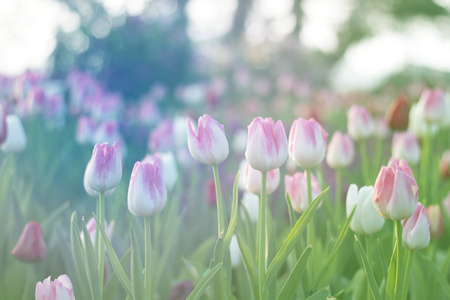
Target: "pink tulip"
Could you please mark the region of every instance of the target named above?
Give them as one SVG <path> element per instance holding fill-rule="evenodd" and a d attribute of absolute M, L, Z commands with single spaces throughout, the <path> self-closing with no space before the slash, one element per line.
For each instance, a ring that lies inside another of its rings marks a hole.
<path fill-rule="evenodd" d="M 0 104 L 0 144 L 4 142 L 7 136 L 7 131 L 6 114 L 5 109 L 4 109 L 3 105 Z"/>
<path fill-rule="evenodd" d="M 295 120 L 291 128 L 289 136 L 289 157 L 299 166 L 305 168 L 313 167 L 319 165 L 325 157 L 328 133 L 322 128 L 320 124 L 313 119 L 307 120 L 300 118 Z"/>
<path fill-rule="evenodd" d="M 350 165 L 354 157 L 354 147 L 353 142 L 349 135 L 343 134 L 339 131 L 336 131 L 333 135 L 331 140 L 328 146 L 328 150 L 326 156 L 326 161 L 329 166 L 334 169 L 339 168 L 346 167 Z"/>
<path fill-rule="evenodd" d="M 244 176 L 244 185 L 246 190 L 256 195 L 261 195 L 262 181 L 262 172 L 252 168 L 249 163 L 247 163 Z M 271 194 L 278 187 L 280 180 L 280 172 L 278 168 L 273 170 L 268 171 L 266 177 L 266 195 Z"/>
<path fill-rule="evenodd" d="M 375 127 L 374 122 L 370 114 L 366 108 L 356 105 L 352 105 L 347 113 L 347 117 L 348 121 L 347 126 L 349 135 L 355 140 L 365 139 L 372 135 L 375 131 Z"/>
<path fill-rule="evenodd" d="M 105 192 L 114 188 L 119 184 L 122 176 L 122 160 L 119 147 L 115 141 L 111 148 L 108 143 L 96 144 L 93 151 L 92 157 L 86 168 L 87 183 L 94 191 L 101 192 Z"/>
<path fill-rule="evenodd" d="M 18 242 L 12 251 L 12 255 L 17 259 L 21 261 L 28 262 L 39 262 L 45 259 L 47 255 L 47 248 L 43 238 L 43 234 L 42 230 L 40 226 L 37 222 L 32 221 L 26 224 L 23 230 Z"/>
<path fill-rule="evenodd" d="M 439 122 L 445 117 L 445 109 L 446 105 L 445 98 L 443 91 L 439 89 L 431 90 L 427 88 L 423 91 L 418 104 L 418 110 L 421 111 L 421 114 L 425 121 L 434 123 Z"/>
<path fill-rule="evenodd" d="M 305 173 L 297 172 L 293 176 L 285 175 L 285 187 L 286 191 L 289 195 L 293 209 L 299 212 L 302 212 L 306 210 L 308 206 L 307 176 L 306 171 L 305 170 Z M 311 176 L 312 198 L 315 199 L 321 192 L 321 188 L 315 176 L 312 173 Z"/>
<path fill-rule="evenodd" d="M 373 203 L 379 214 L 385 218 L 396 220 L 402 220 L 411 216 L 415 209 L 418 199 L 418 187 L 413 175 L 406 161 L 393 158 L 392 157 L 387 167 L 383 166 L 379 173 L 375 183 L 373 198 Z"/>
<path fill-rule="evenodd" d="M 408 220 L 402 222 L 403 228 L 402 238 L 403 240 L 403 246 L 411 250 L 419 250 L 425 248 L 429 245 L 430 241 L 430 234 L 429 223 L 425 209 L 423 205 L 419 202 L 416 207 L 412 216 L 408 218 Z"/>
<path fill-rule="evenodd" d="M 247 148 L 245 154 L 247 160 L 251 167 L 262 172 L 265 172 L 276 169 L 283 165 L 287 158 L 287 139 L 284 127 L 281 121 L 274 122 L 271 118 L 264 119 L 260 117 L 256 117 L 248 127 L 248 133 Z"/>
<path fill-rule="evenodd" d="M 137 216 L 148 217 L 159 213 L 165 205 L 167 200 L 167 191 L 165 186 L 162 172 L 158 160 L 154 160 L 150 162 L 136 162 L 133 169 L 130 180 L 128 192 L 128 208 L 131 213 Z"/>
<path fill-rule="evenodd" d="M 440 207 L 439 205 L 431 205 L 426 208 L 426 212 L 430 225 L 430 230 L 431 238 L 434 239 L 438 239 L 442 236 L 444 228 L 443 222 L 443 218 Z"/>
<path fill-rule="evenodd" d="M 212 165 L 217 165 L 226 159 L 229 153 L 229 148 L 227 138 L 226 138 L 223 125 L 222 125 L 208 115 L 206 114 L 198 119 L 198 136 L 196 133 L 193 123 L 189 120 L 187 120 L 187 127 L 188 147 L 191 154 L 200 163 Z"/>
<path fill-rule="evenodd" d="M 408 163 L 412 165 L 416 165 L 420 159 L 420 147 L 416 136 L 411 133 L 407 132 L 403 132 L 401 133 L 395 133 L 393 137 L 392 148 L 392 156 L 398 159 L 404 159 Z"/>
<path fill-rule="evenodd" d="M 91 217 L 86 225 L 90 238 L 93 245 L 95 243 L 96 233 L 96 221 L 94 217 Z M 108 239 L 111 239 L 114 223 L 113 223 L 109 225 L 105 219 L 105 232 Z M 82 241 L 83 245 L 85 241 L 85 240 L 83 231 L 80 232 L 80 237 Z"/>
<path fill-rule="evenodd" d="M 162 151 L 172 151 L 174 147 L 175 140 L 174 139 L 174 133 L 173 122 L 170 120 L 164 120 L 159 122 L 158 126 L 150 133 L 148 145 L 148 149 L 153 152 Z"/>
<path fill-rule="evenodd" d="M 70 279 L 67 275 L 63 274 L 53 281 L 51 281 L 51 276 L 47 277 L 43 282 L 38 282 L 36 286 L 35 295 L 35 300 L 75 300 L 72 283 L 71 283 Z"/>

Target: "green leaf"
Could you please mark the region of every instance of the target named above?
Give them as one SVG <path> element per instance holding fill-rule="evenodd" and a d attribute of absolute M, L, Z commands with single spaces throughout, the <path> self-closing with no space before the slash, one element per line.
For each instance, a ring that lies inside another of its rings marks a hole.
<path fill-rule="evenodd" d="M 272 215 L 270 210 L 267 206 L 266 213 L 266 220 L 267 232 L 268 240 L 266 241 L 268 249 L 267 250 L 267 257 L 266 259 L 268 264 L 272 261 L 276 254 L 276 239 Z M 274 280 L 270 283 L 269 283 L 265 286 L 267 293 L 267 298 L 270 299 L 274 299 L 276 298 L 277 286 L 277 282 L 278 281 Z"/>
<path fill-rule="evenodd" d="M 237 236 L 238 243 L 243 261 L 244 266 L 247 272 L 247 275 L 251 284 L 254 297 L 257 299 L 259 294 L 258 289 L 259 288 L 258 284 L 258 280 L 256 270 L 256 266 L 255 262 L 247 244 L 246 245 L 246 241 L 242 239 L 240 233 L 238 232 L 236 236 Z"/>
<path fill-rule="evenodd" d="M 295 246 L 301 234 L 304 230 L 311 219 L 316 209 L 328 191 L 330 187 L 328 187 L 311 203 L 302 215 L 297 221 L 295 225 L 290 232 L 277 254 L 273 260 L 270 264 L 266 273 L 266 279 L 265 284 L 269 283 L 276 278 L 278 270 L 279 270 L 285 261 L 291 251 Z"/>
<path fill-rule="evenodd" d="M 101 299 L 100 291 L 99 286 L 100 285 L 98 272 L 97 265 L 97 260 L 90 236 L 88 231 L 86 225 L 84 218 L 83 217 L 82 224 L 82 228 L 84 235 L 85 253 L 86 271 L 89 283 L 94 300 Z M 81 238 L 79 237 L 81 243 Z"/>
<path fill-rule="evenodd" d="M 388 273 L 387 271 L 388 269 L 386 261 L 386 258 L 383 252 L 383 247 L 382 247 L 380 239 L 377 239 L 377 245 L 378 253 L 380 264 L 383 274 L 383 278 L 388 278 Z"/>
<path fill-rule="evenodd" d="M 419 253 L 418 257 L 423 261 L 422 265 L 426 265 L 432 272 L 437 281 L 441 286 L 447 297 L 447 299 L 450 299 L 450 286 L 446 279 L 440 272 L 430 259 L 421 253 Z"/>
<path fill-rule="evenodd" d="M 132 287 L 133 299 L 137 300 L 141 299 L 145 299 L 144 293 L 143 270 L 140 252 L 139 247 L 136 236 L 131 223 L 130 224 L 131 249 L 131 281 Z"/>
<path fill-rule="evenodd" d="M 328 296 L 330 296 L 330 292 L 328 287 L 325 287 L 320 290 L 307 298 L 305 299 L 308 300 L 322 300 L 327 299 Z"/>
<path fill-rule="evenodd" d="M 103 300 L 107 300 L 112 299 L 116 296 L 118 287 L 120 283 L 116 274 L 117 273 L 112 273 L 105 285 L 103 293 Z M 127 250 L 127 251 L 124 255 L 120 261 L 121 266 L 124 267 L 128 265 L 129 265 L 131 257 L 131 248 Z"/>
<path fill-rule="evenodd" d="M 364 268 L 369 284 L 372 294 L 373 298 L 376 300 L 382 300 L 382 298 L 377 285 L 373 272 L 372 268 L 359 240 L 358 239 L 355 234 L 355 239 L 357 247 L 358 250 L 361 257 Z"/>
<path fill-rule="evenodd" d="M 290 223 L 290 227 L 293 228 L 295 224 L 295 213 L 292 207 L 291 201 L 290 197 L 288 193 L 286 193 L 286 197 L 285 197 L 288 209 Z"/>
<path fill-rule="evenodd" d="M 387 299 L 394 299 L 395 288 L 396 270 L 397 260 L 397 256 L 398 246 L 396 241 L 395 243 L 393 253 L 391 259 L 388 270 L 388 275 L 386 285 L 386 297 L 390 297 Z"/>
<path fill-rule="evenodd" d="M 323 276 L 325 272 L 327 272 L 332 273 L 333 269 L 328 267 L 329 266 L 341 248 L 348 231 L 350 223 L 356 208 L 356 206 L 355 206 L 343 226 L 337 240 L 332 249 L 330 253 L 324 261 L 318 274 L 315 281 L 316 283 L 316 288 L 320 286 L 320 284 L 323 280 L 324 279 L 329 277 L 327 276 Z"/>
<path fill-rule="evenodd" d="M 96 216 L 94 214 L 94 217 L 96 220 L 97 227 L 101 233 L 105 242 L 107 253 L 114 271 L 118 277 L 120 282 L 122 286 L 130 297 L 133 298 L 131 282 L 127 275 L 118 258 L 111 244 L 104 231 L 99 225 L 99 223 Z"/>
<path fill-rule="evenodd" d="M 304 250 L 287 279 L 280 291 L 278 295 L 277 299 L 281 300 L 288 299 L 294 299 L 295 294 L 302 275 L 306 267 L 307 261 L 312 249 L 311 245 Z"/>
<path fill-rule="evenodd" d="M 222 263 L 217 264 L 214 268 L 210 270 L 204 275 L 202 279 L 196 286 L 189 296 L 186 300 L 199 300 L 202 295 L 204 291 L 209 285 L 210 282 L 214 277 L 222 266 Z"/>

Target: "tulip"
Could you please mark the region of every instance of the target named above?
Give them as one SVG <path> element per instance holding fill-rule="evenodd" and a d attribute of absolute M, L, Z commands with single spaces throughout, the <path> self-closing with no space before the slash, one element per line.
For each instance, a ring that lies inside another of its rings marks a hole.
<path fill-rule="evenodd" d="M 446 197 L 442 199 L 442 205 L 445 210 L 445 211 L 450 218 L 450 192 L 449 192 Z"/>
<path fill-rule="evenodd" d="M 321 163 L 325 157 L 328 133 L 322 128 L 320 124 L 313 119 L 307 120 L 300 118 L 295 120 L 291 128 L 289 136 L 289 157 L 299 166 L 305 168 L 311 168 Z"/>
<path fill-rule="evenodd" d="M 91 217 L 86 225 L 87 230 L 89 234 L 91 240 L 93 245 L 95 243 L 96 233 L 96 221 L 94 217 Z M 108 239 L 111 239 L 112 234 L 114 225 L 113 221 L 108 227 L 108 223 L 105 219 L 105 232 Z M 80 237 L 82 241 L 83 245 L 85 243 L 85 239 L 83 230 L 80 233 Z"/>
<path fill-rule="evenodd" d="M 393 137 L 392 148 L 392 157 L 399 159 L 404 159 L 408 164 L 415 165 L 419 162 L 420 158 L 420 147 L 416 136 L 411 133 L 407 132 L 403 132 L 401 133 L 395 133 Z"/>
<path fill-rule="evenodd" d="M 430 234 L 432 239 L 438 239 L 442 236 L 444 228 L 443 222 L 443 218 L 440 207 L 439 205 L 431 205 L 426 208 L 426 212 L 430 225 Z"/>
<path fill-rule="evenodd" d="M 245 154 L 246 159 L 253 169 L 263 172 L 265 172 L 276 169 L 283 165 L 287 158 L 288 152 L 288 148 L 287 139 L 284 127 L 281 121 L 274 122 L 271 118 L 264 119 L 260 117 L 256 117 L 248 127 L 248 133 L 247 148 Z"/>
<path fill-rule="evenodd" d="M 306 172 L 302 173 L 297 171 L 293 176 L 285 175 L 285 187 L 286 191 L 289 195 L 293 209 L 298 212 L 302 212 L 306 210 L 308 206 L 307 176 Z M 314 199 L 321 193 L 321 189 L 319 184 L 315 176 L 311 173 L 311 178 L 312 198 Z"/>
<path fill-rule="evenodd" d="M 374 190 L 372 186 L 365 186 L 358 190 L 358 188 L 355 184 L 351 184 L 348 190 L 346 204 L 347 216 L 349 216 L 356 205 L 356 208 L 350 224 L 351 229 L 356 233 L 369 235 L 378 232 L 383 226 L 385 221 L 384 218 L 379 215 L 373 205 L 372 199 Z"/>
<path fill-rule="evenodd" d="M 248 135 L 247 131 L 243 129 L 241 129 L 235 133 L 232 142 L 232 149 L 234 153 L 240 155 L 240 153 L 244 153 L 247 147 L 247 143 Z"/>
<path fill-rule="evenodd" d="M 244 185 L 246 190 L 256 195 L 261 195 L 262 183 L 262 172 L 252 168 L 249 163 L 247 163 L 244 175 Z M 266 195 L 270 194 L 278 188 L 280 180 L 280 173 L 279 169 L 275 169 L 267 172 L 266 181 Z"/>
<path fill-rule="evenodd" d="M 239 247 L 237 238 L 235 234 L 234 233 L 231 239 L 229 249 L 230 247 L 230 253 L 231 263 L 232 267 L 238 267 L 241 261 L 240 249 Z"/>
<path fill-rule="evenodd" d="M 450 150 L 448 150 L 444 152 L 441 158 L 439 166 L 440 170 L 440 175 L 444 178 L 450 178 Z"/>
<path fill-rule="evenodd" d="M 92 189 L 88 183 L 88 181 L 87 172 L 85 171 L 83 180 L 83 184 L 86 192 L 87 192 L 87 194 L 94 198 L 98 198 L 99 196 L 99 192 Z M 115 189 L 114 187 L 113 189 L 106 191 L 105 192 L 105 197 L 109 197 L 110 196 L 114 193 Z M 89 163 L 92 161 L 89 161 L 88 164 L 89 166 Z M 86 167 L 86 171 L 88 168 L 89 167 Z"/>
<path fill-rule="evenodd" d="M 413 175 L 406 161 L 393 158 L 391 158 L 387 167 L 383 166 L 380 171 L 376 180 L 373 197 L 373 203 L 378 212 L 382 217 L 394 220 L 402 220 L 411 216 L 414 212 L 418 199 L 418 187 Z"/>
<path fill-rule="evenodd" d="M 40 226 L 37 222 L 32 221 L 27 223 L 17 243 L 12 251 L 12 255 L 17 259 L 24 262 L 39 262 L 45 259 L 47 255 L 47 248 L 43 238 L 43 234 L 42 230 Z"/>
<path fill-rule="evenodd" d="M 370 114 L 366 108 L 356 105 L 352 105 L 347 114 L 348 123 L 347 123 L 349 135 L 355 140 L 359 140 L 368 138 L 374 133 L 375 129 L 374 122 Z"/>
<path fill-rule="evenodd" d="M 167 192 L 164 184 L 164 180 L 158 160 L 155 160 L 151 162 L 136 162 L 132 171 L 128 192 L 128 208 L 131 213 L 137 216 L 148 217 L 159 213 L 165 205 L 167 200 Z"/>
<path fill-rule="evenodd" d="M 258 218 L 259 199 L 258 195 L 256 195 L 250 192 L 247 191 L 243 194 L 241 202 L 242 207 L 246 207 L 245 208 L 248 213 L 249 217 L 252 222 L 256 223 Z"/>
<path fill-rule="evenodd" d="M 77 126 L 76 139 L 78 143 L 82 144 L 89 143 L 93 143 L 94 139 L 95 131 L 96 133 L 97 126 L 94 120 L 88 117 L 83 116 L 78 119 Z"/>
<path fill-rule="evenodd" d="M 151 151 L 172 151 L 174 147 L 174 132 L 173 125 L 172 121 L 168 120 L 162 120 L 158 125 L 150 134 L 149 138 L 148 149 Z"/>
<path fill-rule="evenodd" d="M 409 113 L 409 107 L 408 102 L 406 98 L 400 97 L 389 106 L 385 116 L 386 121 L 390 128 L 394 130 L 404 130 L 408 127 Z"/>
<path fill-rule="evenodd" d="M 119 147 L 116 142 L 110 147 L 107 143 L 97 144 L 95 145 L 91 159 L 87 166 L 86 171 L 87 183 L 92 189 L 98 192 L 105 192 L 114 188 L 119 184 L 122 176 L 122 160 Z"/>
<path fill-rule="evenodd" d="M 27 141 L 26 135 L 20 118 L 16 115 L 6 115 L 6 125 L 7 131 L 6 138 L 1 145 L 1 150 L 5 152 L 18 152 L 22 151 L 26 147 Z"/>
<path fill-rule="evenodd" d="M 439 89 L 431 90 L 426 87 L 422 93 L 418 103 L 418 108 L 422 113 L 423 117 L 426 122 L 435 123 L 440 123 L 445 116 L 445 108 L 446 104 L 444 95 L 443 91 Z"/>
<path fill-rule="evenodd" d="M 36 284 L 35 297 L 36 300 L 75 300 L 72 284 L 69 277 L 65 273 L 53 281 L 51 281 L 51 276 L 47 277 L 43 282 L 39 282 Z"/>
<path fill-rule="evenodd" d="M 7 137 L 7 130 L 6 115 L 4 107 L 0 103 L 0 144 L 2 144 L 5 140 Z"/>
<path fill-rule="evenodd" d="M 334 169 L 339 168 L 345 167 L 349 166 L 353 159 L 354 155 L 354 147 L 353 142 L 350 137 L 350 136 L 346 134 L 342 134 L 340 131 L 336 131 L 333 135 L 331 140 L 328 146 L 328 150 L 326 156 L 326 161 L 329 166 Z"/>
<path fill-rule="evenodd" d="M 402 238 L 403 242 L 403 246 L 411 250 L 419 250 L 425 248 L 429 245 L 430 241 L 430 227 L 426 212 L 424 206 L 419 202 L 416 207 L 413 214 L 406 222 L 404 221 L 402 222 L 403 228 Z"/>
<path fill-rule="evenodd" d="M 187 127 L 188 147 L 191 154 L 197 161 L 204 164 L 217 165 L 226 159 L 229 153 L 229 148 L 227 139 L 224 131 L 224 127 L 208 115 L 206 114 L 198 119 L 198 136 L 196 133 L 193 123 L 189 120 L 187 120 Z"/>
<path fill-rule="evenodd" d="M 424 137 L 429 134 L 434 135 L 436 134 L 439 128 L 438 124 L 432 123 L 428 123 L 425 121 L 424 112 L 420 108 L 417 103 L 412 105 L 409 114 L 409 119 L 408 130 L 414 134 L 418 137 Z"/>
<path fill-rule="evenodd" d="M 174 155 L 170 152 L 159 152 L 153 155 L 147 155 L 143 161 L 149 162 L 155 159 L 158 160 L 163 176 L 164 182 L 166 186 L 167 190 L 171 190 L 173 187 L 178 177 L 178 171 Z"/>

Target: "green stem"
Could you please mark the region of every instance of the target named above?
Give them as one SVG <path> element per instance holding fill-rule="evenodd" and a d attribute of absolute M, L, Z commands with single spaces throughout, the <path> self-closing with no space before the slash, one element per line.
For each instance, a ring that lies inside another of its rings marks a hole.
<path fill-rule="evenodd" d="M 360 140 L 359 142 L 360 156 L 362 164 L 362 170 L 364 183 L 365 185 L 369 185 L 370 184 L 369 167 L 368 159 L 367 155 L 367 151 L 366 147 L 365 140 Z"/>
<path fill-rule="evenodd" d="M 259 206 L 258 226 L 257 230 L 258 244 L 258 261 L 259 283 L 259 287 L 260 299 L 262 300 L 266 299 L 266 295 L 263 288 L 265 280 L 266 264 L 266 248 L 266 226 L 265 222 L 266 218 L 266 177 L 267 173 L 262 171 L 261 194 Z"/>
<path fill-rule="evenodd" d="M 341 192 L 342 194 L 341 187 L 342 189 L 341 183 L 342 185 L 342 170 L 341 168 L 337 168 L 335 172 L 336 172 L 335 177 L 336 175 L 335 190 L 335 200 L 336 214 L 338 221 L 340 220 L 342 211 Z M 336 222 L 337 224 L 340 222 Z"/>
<path fill-rule="evenodd" d="M 370 236 L 366 234 L 364 237 L 365 243 L 365 249 L 368 262 L 371 267 L 371 263 L 370 246 Z M 373 299 L 370 287 L 369 281 L 367 279 L 367 298 L 368 300 L 372 300 Z"/>
<path fill-rule="evenodd" d="M 397 260 L 396 271 L 395 284 L 394 299 L 397 299 L 396 300 L 401 298 L 401 294 L 402 274 L 402 249 L 403 251 L 402 242 L 402 228 L 400 219 L 393 222 L 395 222 L 395 226 L 397 242 Z"/>
<path fill-rule="evenodd" d="M 378 137 L 376 141 L 376 154 L 375 158 L 376 166 L 382 165 L 382 158 L 383 150 L 382 152 L 383 146 L 383 139 L 382 137 Z M 376 168 L 374 168 L 374 171 L 376 172 L 380 171 Z M 377 176 L 377 173 L 375 173 L 374 176 Z"/>
<path fill-rule="evenodd" d="M 225 224 L 225 214 L 223 202 L 219 175 L 218 168 L 217 164 L 212 166 L 213 170 L 214 178 L 216 194 L 217 205 L 218 225 L 218 237 L 221 237 L 222 234 L 224 234 Z"/>
<path fill-rule="evenodd" d="M 314 241 L 314 233 L 313 218 L 311 218 L 307 225 L 307 246 L 312 245 Z M 306 167 L 305 172 L 306 170 L 307 180 L 307 186 L 308 202 L 308 206 L 311 204 L 312 200 L 312 196 L 311 175 L 311 169 Z M 314 259 L 309 258 L 307 265 L 308 273 L 309 278 L 314 278 L 313 269 L 314 269 L 313 262 Z"/>
<path fill-rule="evenodd" d="M 431 135 L 431 124 L 427 123 L 426 127 L 427 125 L 426 133 L 424 138 L 424 142 L 422 156 L 421 169 L 420 167 L 421 174 L 420 178 L 421 182 L 421 190 L 422 188 L 421 195 L 422 201 L 425 207 L 426 206 L 430 203 L 428 203 L 429 198 L 428 191 L 429 166 L 430 155 Z"/>
<path fill-rule="evenodd" d="M 98 232 L 97 231 L 98 241 L 98 262 L 99 284 L 100 294 L 102 297 L 103 293 L 104 273 L 104 262 L 105 248 L 104 241 L 102 235 Z M 105 200 L 104 194 L 102 191 L 100 194 L 99 192 L 98 209 L 98 219 L 100 223 L 99 225 L 105 233 L 105 204 L 104 200 Z"/>
<path fill-rule="evenodd" d="M 152 264 L 151 260 L 152 256 L 151 245 L 151 226 L 150 217 L 145 217 L 144 220 L 145 232 L 144 230 L 145 238 L 145 269 L 144 282 L 145 296 L 147 300 L 151 300 L 152 291 L 152 287 L 151 264 Z"/>
<path fill-rule="evenodd" d="M 413 257 L 414 253 L 412 250 L 406 249 L 406 266 L 404 275 L 404 279 L 402 289 L 402 295 L 401 300 L 405 300 L 407 299 L 408 291 L 410 276 L 411 264 Z"/>

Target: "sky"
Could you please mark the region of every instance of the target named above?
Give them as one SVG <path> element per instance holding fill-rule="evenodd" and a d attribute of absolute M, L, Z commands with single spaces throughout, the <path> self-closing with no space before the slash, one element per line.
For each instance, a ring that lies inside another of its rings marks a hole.
<path fill-rule="evenodd" d="M 447 58 L 450 51 L 450 38 L 443 28 L 449 28 L 450 22 L 444 19 L 434 23 L 423 19 L 415 19 L 401 26 L 393 26 L 396 30 L 388 26 L 381 26 L 374 36 L 363 40 L 349 48 L 343 58 L 330 73 L 330 83 L 336 89 L 342 91 L 358 89 L 369 89 L 375 86 L 388 76 L 400 70 L 407 65 L 423 66 L 442 71 L 450 71 L 450 62 Z M 0 73 L 8 75 L 16 75 L 28 68 L 36 69 L 45 68 L 47 61 L 56 44 L 55 37 L 59 29 L 68 32 L 76 30 L 79 25 L 79 18 L 57 0 L 13 0 L 0 2 Z M 352 9 L 352 0 L 304 0 L 301 5 L 305 15 L 300 36 L 301 43 L 308 49 L 329 52 L 336 50 L 338 41 L 336 31 L 348 18 Z M 233 14 L 237 5 L 237 0 L 190 0 L 186 9 L 190 22 L 188 33 L 193 41 L 200 45 L 213 41 L 227 32 L 231 25 Z M 254 0 L 254 5 L 247 21 L 246 38 L 251 42 L 257 43 L 267 38 L 275 41 L 280 40 L 293 29 L 295 20 L 291 14 L 292 1 Z M 110 14 L 115 15 L 125 12 L 131 15 L 136 15 L 140 13 L 148 0 L 97 0 L 103 3 Z M 450 0 L 436 0 L 440 4 L 450 9 Z M 376 16 L 385 20 L 387 24 L 395 24 L 395 20 L 386 20 L 387 16 Z"/>

